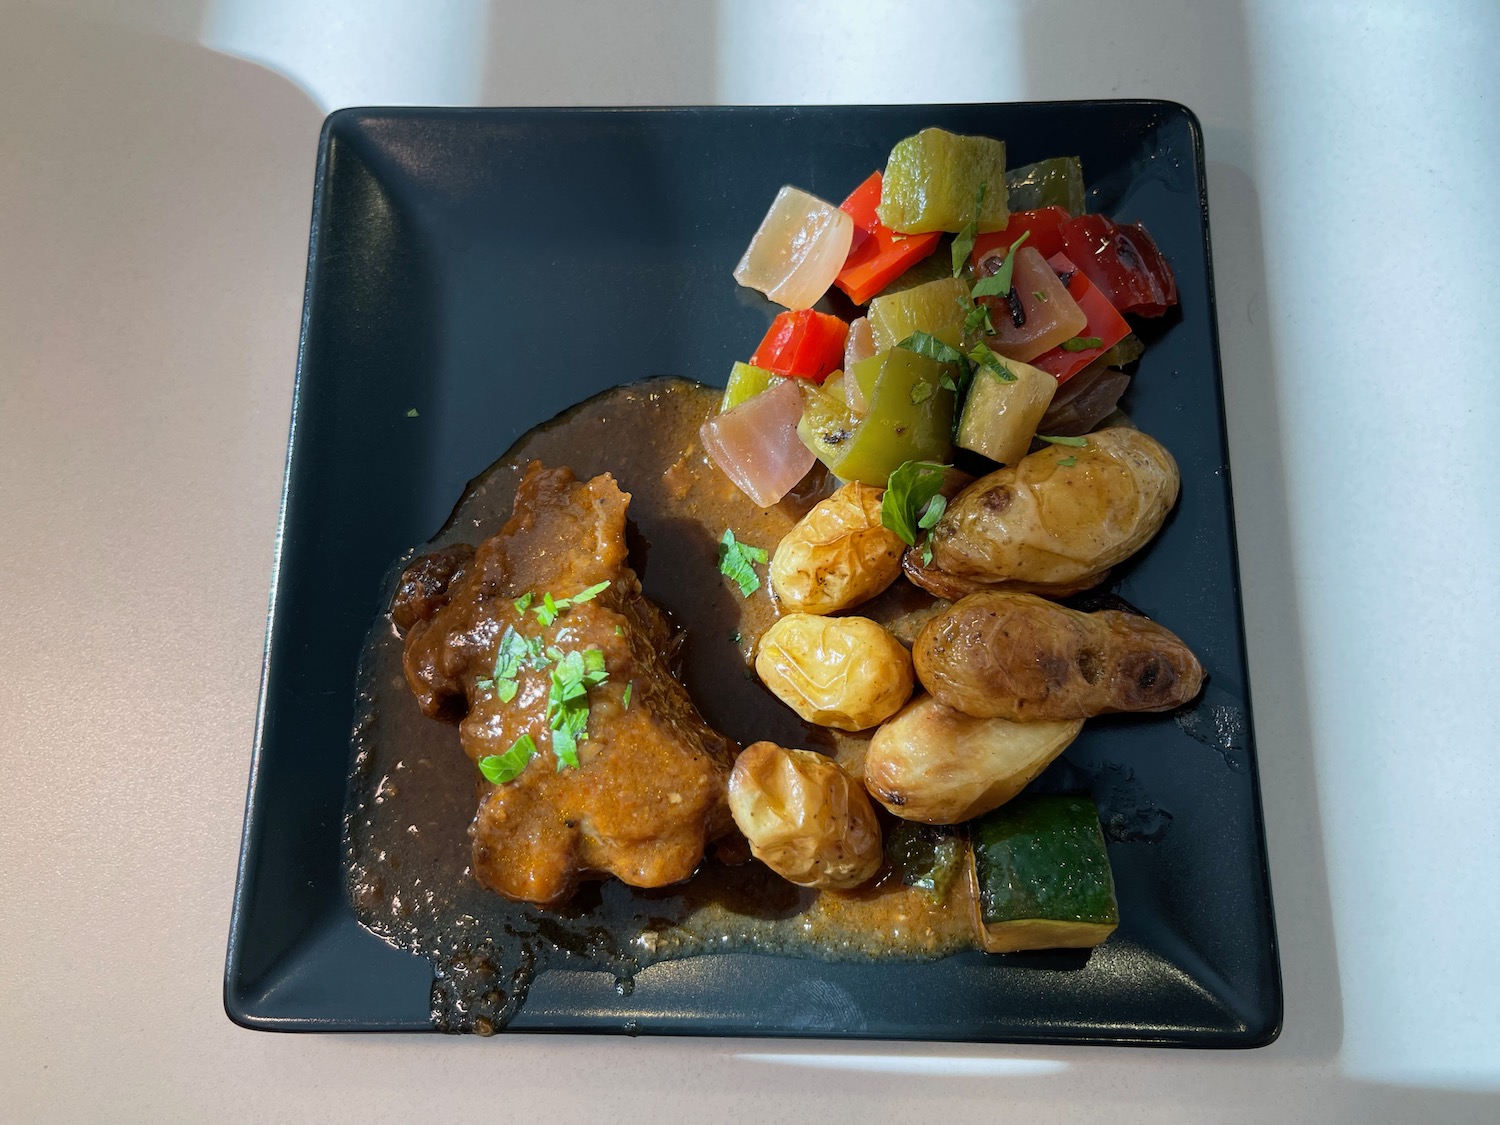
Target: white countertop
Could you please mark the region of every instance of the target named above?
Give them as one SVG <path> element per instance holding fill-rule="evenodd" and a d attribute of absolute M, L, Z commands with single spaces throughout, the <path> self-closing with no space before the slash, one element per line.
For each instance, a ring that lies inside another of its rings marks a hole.
<path fill-rule="evenodd" d="M 1500 778 L 1494 644 L 1500 569 L 1500 388 L 1489 309 L 1500 286 L 1492 235 L 1500 226 L 1500 5 L 1473 3 L 963 3 L 556 3 L 486 7 L 474 0 L 152 0 L 125 11 L 109 0 L 0 5 L 0 627 L 0 1120 L 442 1119 L 463 1112 L 544 1121 L 850 1120 L 972 1115 L 998 1121 L 1493 1121 L 1500 1117 L 1500 842 L 1492 809 Z M 601 1038 L 279 1035 L 241 1030 L 223 1015 L 221 979 L 259 677 L 297 343 L 316 137 L 326 111 L 353 104 L 644 104 L 993 101 L 1113 96 L 1172 98 L 1194 108 L 1205 128 L 1216 277 L 1259 759 L 1286 996 L 1284 1033 L 1271 1047 L 1244 1052 Z M 927 56 L 891 48 L 927 37 Z"/>

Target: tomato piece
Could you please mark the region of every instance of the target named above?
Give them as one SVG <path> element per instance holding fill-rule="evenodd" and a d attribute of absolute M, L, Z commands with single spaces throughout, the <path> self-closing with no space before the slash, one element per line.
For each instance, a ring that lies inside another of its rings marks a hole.
<path fill-rule="evenodd" d="M 780 375 L 803 378 L 819 383 L 841 366 L 848 325 L 838 317 L 807 309 L 778 314 L 749 362 L 753 365 Z"/>
<path fill-rule="evenodd" d="M 940 237 L 938 232 L 901 237 L 879 221 L 875 210 L 880 201 L 883 182 L 882 173 L 876 170 L 839 207 L 853 218 L 855 233 L 850 252 L 834 283 L 856 303 L 864 304 L 917 262 L 929 256 L 936 247 Z"/>
<path fill-rule="evenodd" d="M 997 251 L 1003 256 L 1014 242 L 1029 230 L 1030 236 L 1023 245 L 1036 249 L 1044 258 L 1063 251 L 1061 228 L 1071 220 L 1068 212 L 1060 207 L 1050 206 L 1028 211 L 1019 211 L 1011 214 L 1009 223 L 1003 231 L 981 234 L 976 237 L 970 260 L 977 272 L 981 258 Z"/>
<path fill-rule="evenodd" d="M 1069 294 L 1087 318 L 1087 323 L 1075 339 L 1099 338 L 1099 345 L 1071 350 L 1060 344 L 1032 360 L 1032 365 L 1052 373 L 1061 384 L 1108 350 L 1130 333 L 1130 327 L 1099 287 L 1064 254 L 1055 254 L 1046 262 L 1066 285 Z"/>
<path fill-rule="evenodd" d="M 1144 316 L 1159 316 L 1178 302 L 1175 278 L 1170 267 L 1149 234 L 1141 224 L 1119 225 L 1103 215 L 1088 214 L 1069 221 L 1062 228 L 1062 249 L 1104 293 L 1118 311 Z"/>

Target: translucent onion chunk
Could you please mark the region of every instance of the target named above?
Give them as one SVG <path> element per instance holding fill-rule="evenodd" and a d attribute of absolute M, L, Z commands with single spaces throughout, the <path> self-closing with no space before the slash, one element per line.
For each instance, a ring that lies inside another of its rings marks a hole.
<path fill-rule="evenodd" d="M 877 350 L 870 322 L 867 317 L 859 317 L 851 323 L 846 338 L 843 371 L 850 372 L 857 363 L 874 355 Z M 867 413 L 868 405 L 863 386 L 854 378 L 846 377 L 844 384 L 847 405 L 854 414 L 861 416 Z"/>
<path fill-rule="evenodd" d="M 821 199 L 788 185 L 782 187 L 733 274 L 738 283 L 762 292 L 770 299 L 792 310 L 809 308 L 828 290 L 847 259 L 855 230 L 851 216 Z"/>
<path fill-rule="evenodd" d="M 763 509 L 775 504 L 803 479 L 815 461 L 815 455 L 798 437 L 797 426 L 804 408 L 798 380 L 788 379 L 704 423 L 699 434 L 706 452 L 735 485 Z"/>
<path fill-rule="evenodd" d="M 1016 252 L 1013 270 L 1013 294 L 1019 309 L 1005 298 L 984 298 L 991 309 L 991 318 L 997 332 L 984 340 L 993 351 L 1007 358 L 1028 362 L 1085 330 L 1089 319 L 1041 254 L 1031 247 L 1023 246 Z M 997 251 L 980 260 L 978 273 L 984 277 L 996 272 L 1005 254 Z"/>

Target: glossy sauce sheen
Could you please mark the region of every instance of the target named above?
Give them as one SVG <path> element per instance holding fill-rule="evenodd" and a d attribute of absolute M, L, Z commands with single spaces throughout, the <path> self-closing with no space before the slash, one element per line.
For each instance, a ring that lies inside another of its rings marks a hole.
<path fill-rule="evenodd" d="M 491 1032 L 515 1015 L 535 974 L 548 966 L 610 970 L 628 992 L 636 971 L 652 962 L 710 951 L 744 950 L 835 959 L 930 958 L 974 947 L 967 887 L 960 881 L 941 904 L 884 871 L 869 888 L 853 893 L 815 892 L 788 884 L 756 862 L 727 867 L 710 858 L 690 882 L 656 890 L 636 890 L 613 880 L 586 884 L 567 905 L 553 910 L 512 903 L 482 888 L 472 877 L 468 827 L 475 812 L 475 768 L 459 747 L 457 727 L 422 716 L 401 672 L 401 637 L 387 614 L 373 628 L 363 659 L 345 845 L 349 896 L 361 922 L 393 944 L 426 955 L 434 964 L 432 1020 L 441 1030 Z M 605 392 L 527 434 L 468 489 L 443 532 L 404 560 L 453 543 L 479 543 L 506 522 L 523 469 L 531 460 L 571 468 L 581 480 L 608 471 L 631 496 L 631 562 L 646 592 L 686 634 L 681 677 L 706 720 L 744 746 L 760 739 L 830 753 L 858 774 L 868 739 L 807 725 L 759 684 L 750 667 L 757 639 L 777 616 L 761 569 L 762 587 L 746 599 L 717 569 L 717 539 L 730 527 L 741 541 L 770 550 L 822 493 L 816 486 L 767 511 L 754 506 L 705 458 L 697 439 L 698 428 L 717 408 L 721 392 L 679 379 L 658 379 Z M 908 644 L 939 603 L 903 581 L 856 612 L 881 620 Z"/>

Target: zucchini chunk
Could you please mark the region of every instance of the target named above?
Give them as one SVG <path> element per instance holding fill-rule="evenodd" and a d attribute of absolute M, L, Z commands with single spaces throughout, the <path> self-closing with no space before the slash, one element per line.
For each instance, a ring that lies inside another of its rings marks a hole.
<path fill-rule="evenodd" d="M 1096 806 L 1087 795 L 1045 795 L 1021 796 L 971 824 L 977 932 L 980 946 L 990 953 L 1052 948 L 1089 948 L 1099 945 L 1117 928 L 1118 912 L 1114 886 Z"/>

